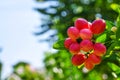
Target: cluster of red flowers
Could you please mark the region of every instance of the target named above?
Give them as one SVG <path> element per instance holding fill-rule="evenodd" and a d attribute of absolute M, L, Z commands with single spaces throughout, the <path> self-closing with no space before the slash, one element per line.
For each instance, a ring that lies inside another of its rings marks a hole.
<path fill-rule="evenodd" d="M 102 19 L 97 19 L 95 20 L 91 23 L 86 20 L 82 18 L 79 18 L 75 21 L 75 25 L 71 27 L 68 28 L 67 32 L 68 38 L 66 38 L 66 41 L 65 39 L 64 44 L 65 48 L 69 50 L 71 54 L 73 54 L 72 58 L 71 61 L 72 59 L 72 64 L 76 66 L 78 66 L 82 64 L 84 64 L 85 67 L 89 70 L 93 69 L 95 65 L 100 64 L 101 60 L 101 56 L 103 56 L 106 52 L 106 47 L 105 45 L 101 43 L 97 43 L 94 41 L 93 40 L 93 36 L 96 35 L 103 33 L 105 29 L 106 25 L 105 21 Z"/>

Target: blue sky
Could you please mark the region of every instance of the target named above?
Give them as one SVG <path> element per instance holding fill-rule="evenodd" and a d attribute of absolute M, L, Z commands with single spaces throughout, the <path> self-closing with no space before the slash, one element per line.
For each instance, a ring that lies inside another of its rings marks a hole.
<path fill-rule="evenodd" d="M 41 23 L 40 18 L 40 14 L 32 9 L 39 5 L 33 0 L 0 0 L 0 47 L 4 48 L 3 49 L 2 53 L 0 53 L 0 58 L 3 63 L 3 75 L 1 76 L 8 76 L 12 70 L 12 66 L 18 62 L 20 61 L 24 61 L 30 63 L 33 67 L 38 68 L 43 67 L 43 63 L 42 61 L 44 57 L 44 52 L 48 50 L 49 49 L 49 45 L 46 43 L 39 43 L 38 41 L 42 36 L 37 37 L 33 35 L 33 32 L 38 31 L 38 27 Z M 44 35 L 44 37 L 47 37 L 47 35 Z"/>

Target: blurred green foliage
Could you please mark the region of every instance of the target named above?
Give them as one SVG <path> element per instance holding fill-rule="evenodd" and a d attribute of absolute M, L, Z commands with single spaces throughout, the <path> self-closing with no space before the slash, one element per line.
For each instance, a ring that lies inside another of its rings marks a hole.
<path fill-rule="evenodd" d="M 5 80 L 45 80 L 44 72 L 39 69 L 37 69 L 39 70 L 35 69 L 27 63 L 23 62 L 20 62 L 18 63 L 13 66 L 14 70 L 13 73 L 8 76 Z"/>
<path fill-rule="evenodd" d="M 119 15 L 120 8 L 119 7 L 120 1 L 118 0 L 68 0 L 57 0 L 53 1 L 49 0 L 36 0 L 40 2 L 40 4 L 49 3 L 53 3 L 53 6 L 52 4 L 49 6 L 45 8 L 37 8 L 36 10 L 43 14 L 47 16 L 46 18 L 43 18 L 43 23 L 42 27 L 44 28 L 47 26 L 46 30 L 38 33 L 35 35 L 40 35 L 40 34 L 50 30 L 57 30 L 57 34 L 52 34 L 55 35 L 48 39 L 54 39 L 54 36 L 55 38 L 56 36 L 58 41 L 54 43 L 54 40 L 53 41 L 54 44 L 52 48 L 59 49 L 57 52 L 46 52 L 46 56 L 44 62 L 45 62 L 45 66 L 47 70 L 47 71 L 46 75 L 51 77 L 52 79 L 53 80 L 62 80 L 60 79 L 67 80 L 111 80 L 120 80 L 120 71 L 119 73 L 120 65 L 120 46 L 118 45 L 119 41 L 120 40 L 115 40 L 118 38 L 119 39 L 120 39 L 119 35 L 120 29 L 119 31 L 120 26 L 119 24 L 120 20 L 118 15 Z M 98 17 L 106 20 L 107 28 L 105 32 L 97 37 L 96 42 L 101 42 L 106 44 L 108 50 L 106 54 L 103 58 L 102 63 L 96 66 L 93 70 L 89 71 L 85 70 L 85 68 L 83 67 L 79 67 L 81 68 L 76 67 L 71 64 L 71 55 L 67 50 L 63 50 L 65 49 L 63 44 L 64 40 L 67 36 L 66 32 L 68 27 L 73 26 L 74 26 L 74 22 L 76 18 L 80 18 L 80 17 L 84 18 L 91 22 Z M 118 28 L 117 32 L 115 33 L 111 31 L 111 29 L 113 26 L 117 26 Z M 114 39 L 110 37 L 112 35 L 116 35 L 117 38 L 115 39 Z M 117 15 L 118 16 L 117 23 L 116 21 Z M 117 50 L 114 48 L 117 47 Z"/>
<path fill-rule="evenodd" d="M 43 15 L 42 20 L 42 24 L 40 28 L 43 30 L 34 34 L 38 36 L 41 35 L 51 30 L 54 30 L 58 32 L 49 36 L 45 41 L 49 41 L 55 44 L 52 46 L 56 49 L 60 49 L 55 52 L 49 51 L 48 50 L 45 54 L 44 64 L 45 62 L 44 77 L 43 75 L 36 72 L 34 73 L 24 67 L 24 74 L 17 74 L 16 69 L 20 66 L 19 64 L 17 68 L 15 66 L 14 69 L 14 73 L 22 79 L 22 80 L 120 80 L 120 6 L 119 8 L 120 1 L 118 0 L 36 0 L 41 6 L 41 7 L 35 9 L 39 12 L 39 13 Z M 98 17 L 106 20 L 107 27 L 105 32 L 97 37 L 96 42 L 100 42 L 104 43 L 107 47 L 107 51 L 106 55 L 102 58 L 102 60 L 101 64 L 97 65 L 93 70 L 89 71 L 84 68 L 84 66 L 78 67 L 73 66 L 71 63 L 71 57 L 72 55 L 66 50 L 65 49 L 63 44 L 64 40 L 67 36 L 66 32 L 68 27 L 73 26 L 74 26 L 74 22 L 77 18 L 81 18 L 80 17 L 84 18 L 91 22 Z M 111 29 L 114 25 L 115 26 L 118 28 L 117 32 L 112 32 Z M 42 6 L 43 5 L 47 3 L 50 4 L 49 6 L 45 7 Z M 116 36 L 113 38 L 109 37 L 112 35 Z M 48 79 L 44 78 L 46 77 L 50 78 Z M 9 79 L 12 80 L 17 80 L 15 79 Z M 117 17 L 117 21 L 116 19 Z"/>

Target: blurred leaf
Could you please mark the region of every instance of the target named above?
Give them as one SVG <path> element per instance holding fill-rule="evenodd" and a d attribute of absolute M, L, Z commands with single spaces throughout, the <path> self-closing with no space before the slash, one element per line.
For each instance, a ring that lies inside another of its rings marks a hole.
<path fill-rule="evenodd" d="M 56 49 L 60 49 L 58 50 L 65 49 L 64 44 L 64 40 L 59 40 L 61 41 L 58 41 L 53 44 L 53 48 Z"/>
<path fill-rule="evenodd" d="M 108 63 L 109 67 L 118 74 L 119 72 L 120 74 L 120 67 L 113 63 Z"/>
<path fill-rule="evenodd" d="M 120 67 L 120 56 L 118 52 L 112 51 L 111 50 L 111 54 L 107 57 L 105 59 L 106 62 L 110 62 L 115 64 L 116 65 Z"/>
<path fill-rule="evenodd" d="M 101 35 L 96 39 L 96 42 L 101 42 L 101 43 L 105 42 L 107 34 L 106 36 L 106 33 L 105 33 Z"/>
<path fill-rule="evenodd" d="M 117 18 L 117 26 L 116 37 L 117 41 L 120 41 L 119 38 L 120 40 L 120 12 L 119 15 Z"/>
<path fill-rule="evenodd" d="M 119 13 L 120 13 L 120 5 L 113 3 L 112 5 L 111 3 L 111 8 L 115 11 Z"/>
<path fill-rule="evenodd" d="M 89 76 L 88 80 L 93 80 L 94 77 L 96 80 L 101 80 L 102 79 L 101 74 L 93 70 L 94 71 L 92 71 L 88 74 Z"/>
<path fill-rule="evenodd" d="M 119 80 L 120 80 L 120 76 L 116 79 Z"/>
<path fill-rule="evenodd" d="M 110 53 L 114 48 L 116 44 L 114 41 L 114 44 L 113 42 L 107 50 L 106 55 L 110 55 Z"/>
<path fill-rule="evenodd" d="M 104 21 L 106 22 L 106 29 L 109 31 L 111 31 L 111 29 L 114 25 L 114 23 L 108 20 Z"/>
<path fill-rule="evenodd" d="M 110 38 L 112 39 L 116 39 L 116 35 L 111 35 Z"/>

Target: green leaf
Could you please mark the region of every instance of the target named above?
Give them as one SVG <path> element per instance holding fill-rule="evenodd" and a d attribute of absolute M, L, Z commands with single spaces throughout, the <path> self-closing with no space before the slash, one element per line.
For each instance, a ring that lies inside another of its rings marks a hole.
<path fill-rule="evenodd" d="M 111 29 L 114 25 L 115 27 L 114 23 L 108 20 L 105 20 L 106 24 L 106 27 L 107 31 L 111 31 Z"/>
<path fill-rule="evenodd" d="M 108 65 L 111 69 L 117 73 L 120 73 L 120 67 L 113 63 L 108 63 Z"/>
<path fill-rule="evenodd" d="M 116 35 L 111 35 L 110 38 L 112 39 L 116 39 Z"/>
<path fill-rule="evenodd" d="M 115 80 L 120 80 L 120 77 L 119 77 Z"/>
<path fill-rule="evenodd" d="M 120 13 L 120 5 L 113 3 L 112 5 L 111 3 L 111 8 L 115 11 L 119 13 Z"/>
<path fill-rule="evenodd" d="M 58 41 L 53 44 L 53 48 L 56 49 L 60 49 L 58 50 L 65 49 L 64 44 L 64 40 L 59 40 L 61 41 Z"/>
<path fill-rule="evenodd" d="M 120 12 L 119 15 L 117 18 L 117 27 L 116 36 L 116 40 L 119 41 L 120 39 Z"/>
<path fill-rule="evenodd" d="M 113 42 L 107 50 L 106 55 L 106 56 L 109 55 L 110 57 L 110 52 L 112 51 L 116 44 L 115 41 L 114 44 Z"/>
<path fill-rule="evenodd" d="M 101 42 L 101 43 L 105 42 L 107 34 L 106 36 L 106 33 L 105 33 L 101 35 L 96 39 L 96 42 Z"/>

